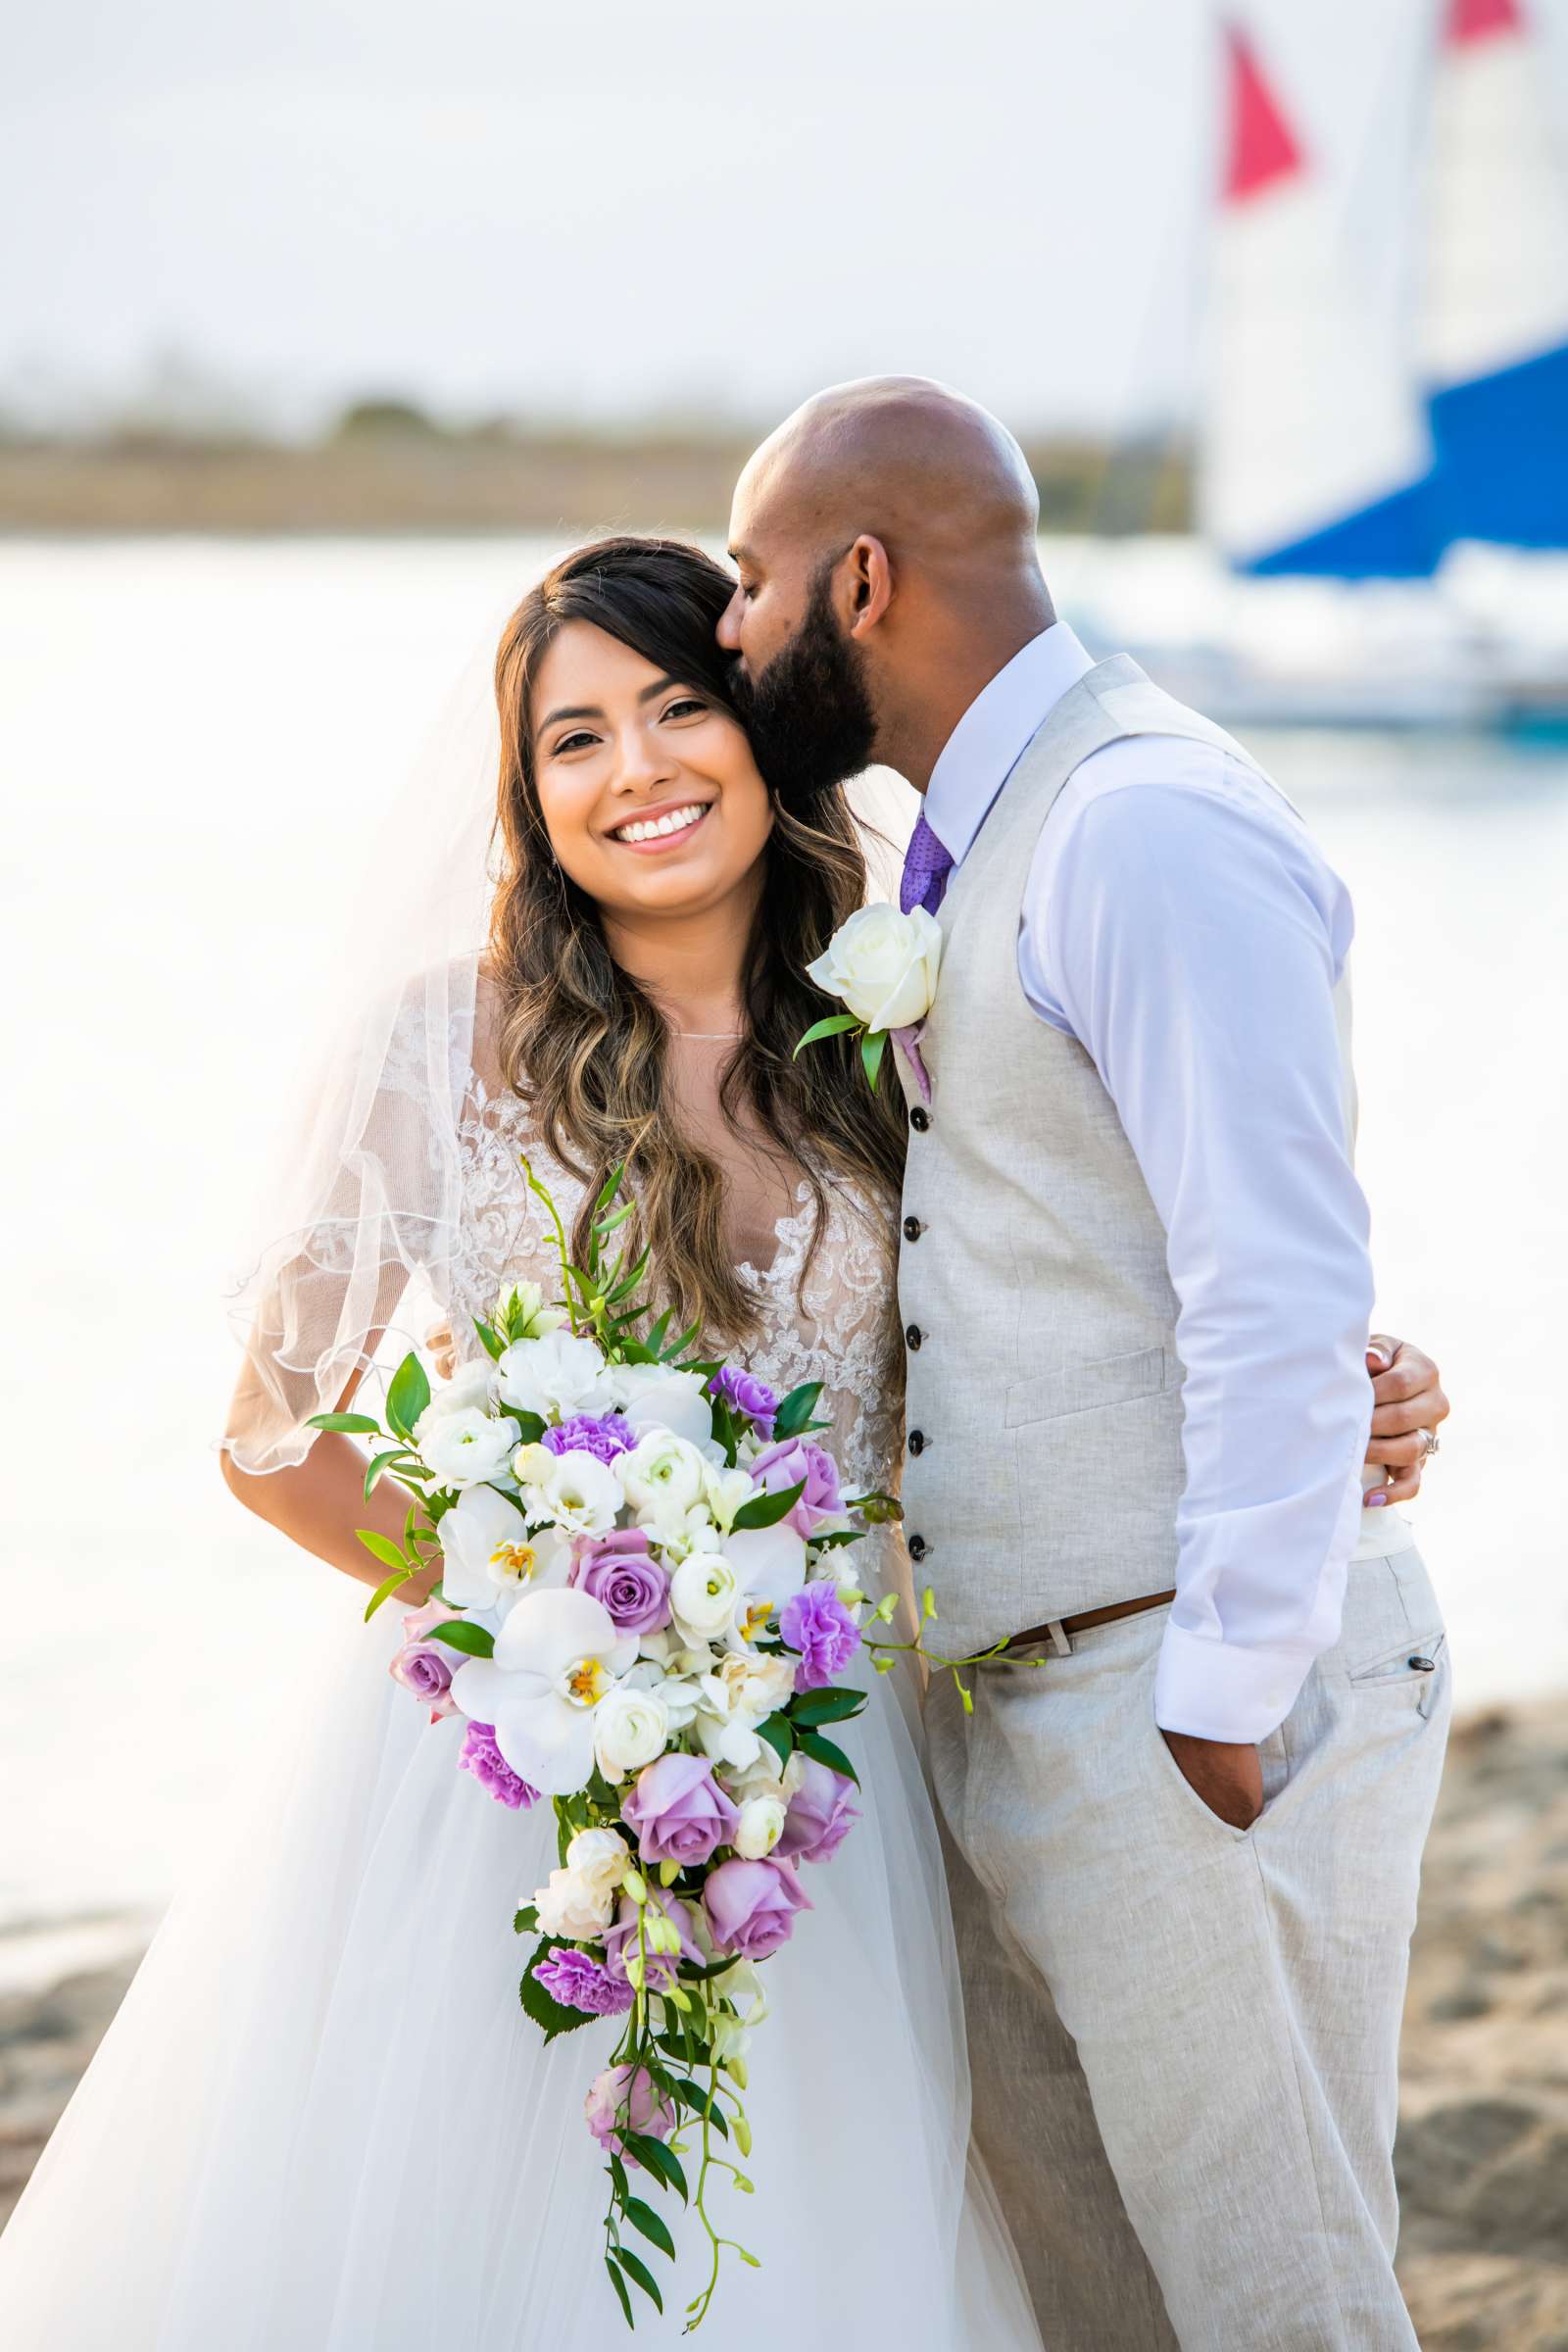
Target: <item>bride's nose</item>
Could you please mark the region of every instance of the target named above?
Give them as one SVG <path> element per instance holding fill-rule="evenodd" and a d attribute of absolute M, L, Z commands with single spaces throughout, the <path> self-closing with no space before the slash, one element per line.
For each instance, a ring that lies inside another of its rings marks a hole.
<path fill-rule="evenodd" d="M 678 761 L 668 746 L 661 742 L 656 732 L 645 725 L 635 724 L 623 730 L 617 739 L 615 768 L 610 789 L 619 797 L 639 797 L 672 779 L 678 772 Z"/>

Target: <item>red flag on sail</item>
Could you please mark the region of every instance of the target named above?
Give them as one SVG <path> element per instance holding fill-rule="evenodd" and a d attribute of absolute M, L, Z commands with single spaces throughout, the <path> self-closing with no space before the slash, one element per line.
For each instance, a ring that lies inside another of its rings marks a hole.
<path fill-rule="evenodd" d="M 1225 202 L 1244 202 L 1300 170 L 1304 159 L 1291 127 L 1264 77 L 1254 50 L 1240 28 L 1230 25 L 1226 32 L 1229 62 L 1229 149 L 1223 187 Z"/>

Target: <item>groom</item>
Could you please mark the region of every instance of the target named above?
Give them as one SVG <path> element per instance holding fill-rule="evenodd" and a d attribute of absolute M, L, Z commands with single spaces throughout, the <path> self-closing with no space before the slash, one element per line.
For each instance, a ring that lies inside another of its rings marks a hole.
<path fill-rule="evenodd" d="M 1124 656 L 1095 664 L 1054 611 L 1037 560 L 1035 491 L 1015 441 L 972 403 L 916 378 L 849 385 L 808 402 L 755 454 L 738 485 L 731 527 L 740 586 L 723 623 L 764 774 L 787 799 L 882 760 L 924 793 L 902 896 L 938 913 L 946 939 L 938 996 L 920 1041 L 930 1100 L 911 1087 L 900 1296 L 907 1358 L 906 1523 L 918 1580 L 934 1583 L 948 1651 L 1008 1650 L 973 1675 L 972 1714 L 941 1676 L 928 1714 L 971 2030 L 976 2138 L 1006 2209 L 1049 2352 L 1322 2352 L 1415 2345 L 1392 2271 L 1396 2043 L 1422 1845 L 1437 1792 L 1449 1700 L 1442 1621 L 1406 1524 L 1360 1491 L 1369 1421 L 1367 1212 L 1353 1175 L 1345 967 L 1352 927 L 1348 899 L 1285 798 L 1235 741 L 1162 693 Z M 1425 1429 L 1378 1446 L 1411 1492 Z"/>

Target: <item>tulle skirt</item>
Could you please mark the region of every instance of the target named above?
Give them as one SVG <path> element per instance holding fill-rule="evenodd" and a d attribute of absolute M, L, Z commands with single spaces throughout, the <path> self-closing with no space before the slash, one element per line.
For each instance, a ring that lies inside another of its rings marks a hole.
<path fill-rule="evenodd" d="M 454 1767 L 462 1726 L 429 1723 L 384 1670 L 398 1632 L 391 1608 L 365 1630 L 347 1595 L 343 1628 L 312 1688 L 226 1815 L 222 1853 L 173 1906 L 0 2243 L 0 2304 L 8 2352 L 589 2352 L 624 2333 L 603 2260 L 603 2166 L 583 2119 L 583 2097 L 618 2031 L 602 2020 L 546 2047 L 516 1999 L 525 1944 L 510 1924 L 556 1858 L 550 1807 L 512 1814 Z M 862 1780 L 861 1820 L 833 1861 L 802 1872 L 815 1907 L 764 1972 L 771 2007 L 749 2055 L 755 2195 L 714 2191 L 716 2223 L 761 2259 L 755 2272 L 732 2257 L 697 2343 L 764 2352 L 866 2338 L 912 2352 L 1039 2352 L 1008 2240 L 967 2157 L 968 2096 L 961 2007 L 938 1841 L 911 1731 L 891 1687 L 844 1736 Z M 673 2343 L 707 2269 L 706 2239 L 672 2198 L 649 2192 L 675 2231 L 678 2263 L 643 2248 L 664 2291 L 665 2318 L 636 2297 L 638 2340 Z"/>

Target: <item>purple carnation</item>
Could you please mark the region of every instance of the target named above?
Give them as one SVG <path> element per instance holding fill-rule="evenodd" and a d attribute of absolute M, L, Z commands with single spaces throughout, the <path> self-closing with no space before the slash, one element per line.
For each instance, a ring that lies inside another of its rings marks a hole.
<path fill-rule="evenodd" d="M 709 1381 L 709 1393 L 726 1403 L 735 1413 L 749 1417 L 761 1437 L 771 1437 L 779 1404 L 777 1394 L 766 1382 L 739 1367 L 724 1366 Z"/>
<path fill-rule="evenodd" d="M 828 1685 L 848 1664 L 860 1646 L 861 1634 L 829 1583 L 817 1582 L 808 1584 L 786 1602 L 779 1616 L 779 1635 L 786 1645 L 802 1655 L 795 1679 L 796 1690 L 803 1692 Z"/>
<path fill-rule="evenodd" d="M 629 1984 L 612 1979 L 602 1964 L 588 1954 L 566 1945 L 551 1952 L 533 1971 L 535 1979 L 559 2003 L 598 2016 L 623 2014 L 631 2008 L 635 1997 Z"/>
<path fill-rule="evenodd" d="M 463 1748 L 458 1759 L 459 1768 L 469 1772 L 492 1796 L 512 1809 L 531 1807 L 540 1793 L 512 1769 L 498 1747 L 493 1725 L 472 1721 L 467 1726 Z"/>
<path fill-rule="evenodd" d="M 547 1450 L 559 1455 L 574 1450 L 587 1451 L 602 1463 L 608 1463 L 634 1446 L 636 1440 L 622 1417 L 579 1414 L 545 1430 L 539 1441 Z"/>

